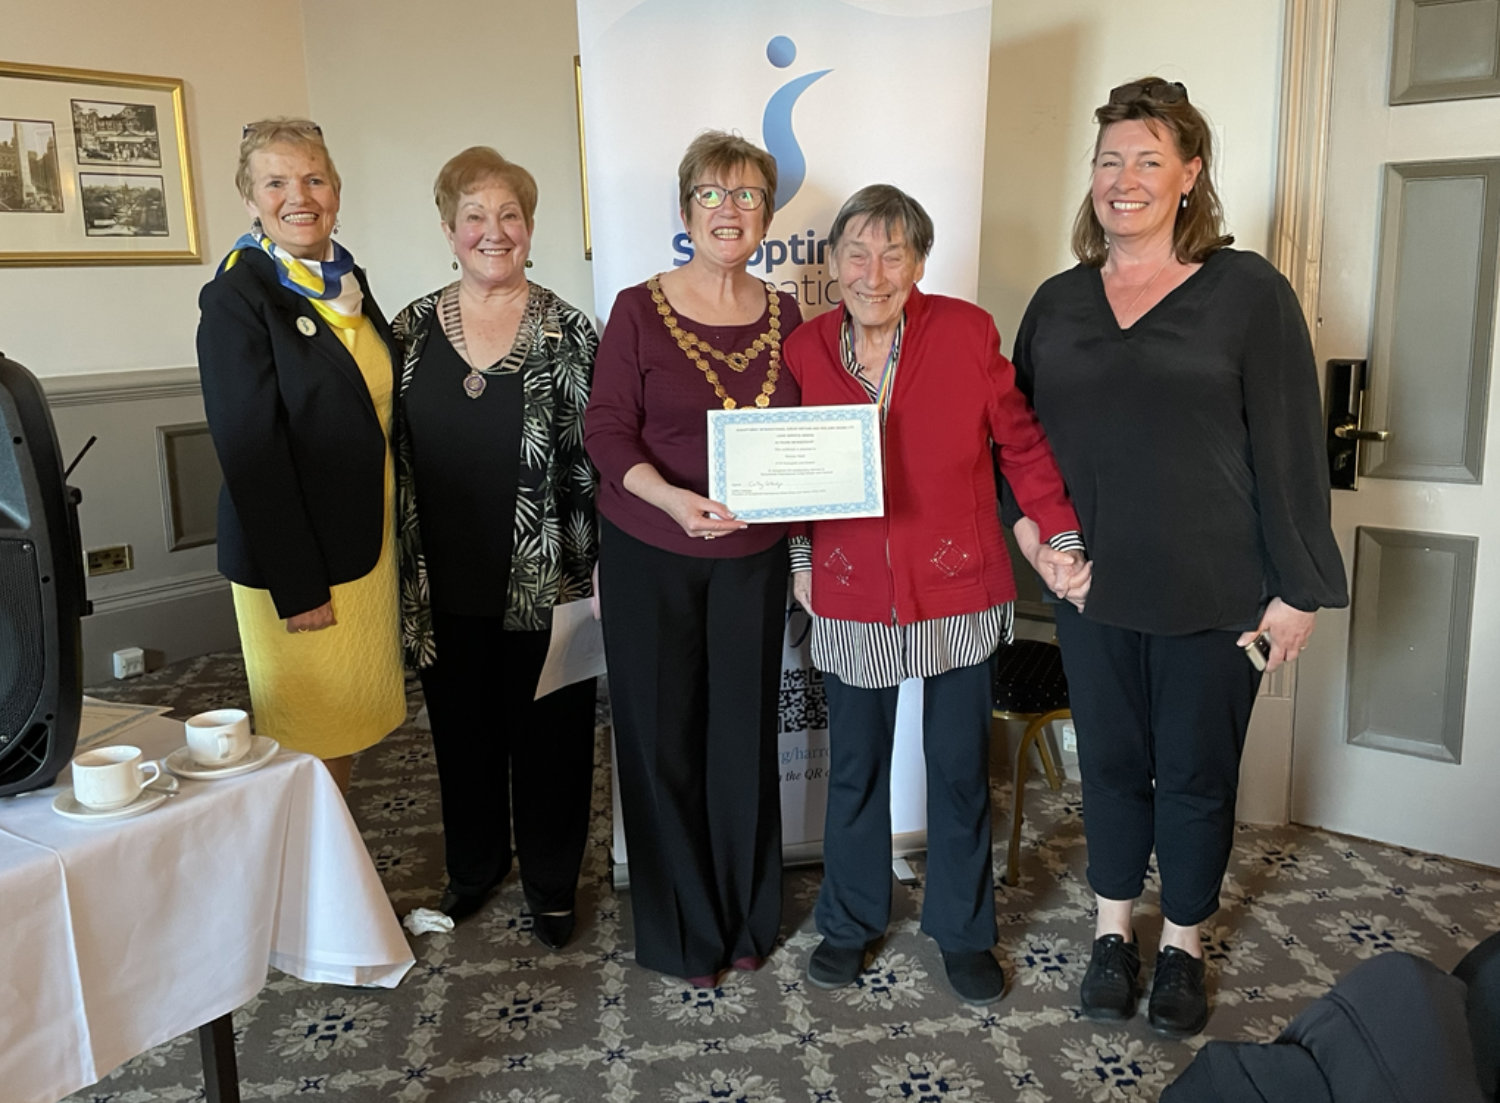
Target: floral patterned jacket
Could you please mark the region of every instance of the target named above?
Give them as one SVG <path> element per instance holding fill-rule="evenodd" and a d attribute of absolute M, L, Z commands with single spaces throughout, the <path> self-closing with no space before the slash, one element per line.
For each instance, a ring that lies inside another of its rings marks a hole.
<path fill-rule="evenodd" d="M 588 317 L 547 289 L 529 283 L 531 299 L 521 326 L 532 326 L 528 353 L 515 369 L 523 372 L 523 411 L 513 551 L 504 624 L 505 630 L 530 631 L 550 628 L 552 606 L 591 596 L 591 576 L 599 547 L 595 500 L 598 477 L 583 446 L 584 412 L 589 396 L 598 337 Z M 434 326 L 441 326 L 437 309 L 442 289 L 410 303 L 392 322 L 400 363 L 395 433 L 397 438 L 397 521 L 403 649 L 412 668 L 429 667 L 436 658 L 427 573 L 422 550 L 410 433 L 406 430 L 404 399 Z"/>

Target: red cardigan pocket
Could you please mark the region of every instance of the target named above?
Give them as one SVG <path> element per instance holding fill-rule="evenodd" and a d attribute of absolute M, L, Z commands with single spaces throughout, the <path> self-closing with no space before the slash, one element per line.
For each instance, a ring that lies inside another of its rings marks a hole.
<path fill-rule="evenodd" d="M 850 586 L 854 569 L 852 564 L 841 547 L 836 546 L 823 561 L 823 566 L 837 583 L 846 587 Z"/>
<path fill-rule="evenodd" d="M 978 562 L 967 545 L 971 542 L 966 538 L 956 539 L 950 536 L 940 536 L 929 557 L 929 561 L 935 573 L 935 580 L 941 584 L 944 580 L 967 581 L 973 577 Z"/>

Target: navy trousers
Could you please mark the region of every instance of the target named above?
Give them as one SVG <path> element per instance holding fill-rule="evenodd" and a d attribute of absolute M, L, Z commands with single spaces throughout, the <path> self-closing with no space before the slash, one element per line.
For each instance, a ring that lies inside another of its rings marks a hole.
<path fill-rule="evenodd" d="M 991 854 L 991 823 L 988 779 L 992 665 L 988 661 L 924 679 L 923 744 L 927 776 L 927 865 L 921 928 L 945 951 L 988 950 L 997 940 Z M 818 931 L 835 946 L 863 946 L 885 934 L 892 905 L 890 774 L 899 687 L 868 689 L 848 685 L 825 673 L 830 722 L 830 775 L 824 844 L 824 879 L 815 913 Z"/>

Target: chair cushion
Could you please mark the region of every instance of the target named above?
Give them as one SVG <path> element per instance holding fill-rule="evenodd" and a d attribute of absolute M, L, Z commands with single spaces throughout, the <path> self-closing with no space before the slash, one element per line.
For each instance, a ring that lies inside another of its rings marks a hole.
<path fill-rule="evenodd" d="M 994 710 L 1021 713 L 1041 713 L 1069 707 L 1067 684 L 1058 645 L 1034 640 L 1017 639 L 1010 645 L 999 648 L 996 655 L 993 678 Z"/>

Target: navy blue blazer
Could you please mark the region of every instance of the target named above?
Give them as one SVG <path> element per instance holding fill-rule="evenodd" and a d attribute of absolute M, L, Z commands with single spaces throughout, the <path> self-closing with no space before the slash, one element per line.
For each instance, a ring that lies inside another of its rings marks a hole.
<path fill-rule="evenodd" d="M 218 512 L 218 565 L 232 582 L 269 590 L 279 615 L 288 618 L 327 603 L 332 586 L 368 575 L 379 558 L 384 528 L 388 436 L 355 360 L 307 299 L 280 285 L 271 257 L 247 249 L 236 265 L 214 277 L 201 291 L 197 350 L 206 416 L 224 477 Z M 364 292 L 364 312 L 389 348 L 395 348 L 389 328 L 371 294 L 363 271 L 353 270 Z"/>

